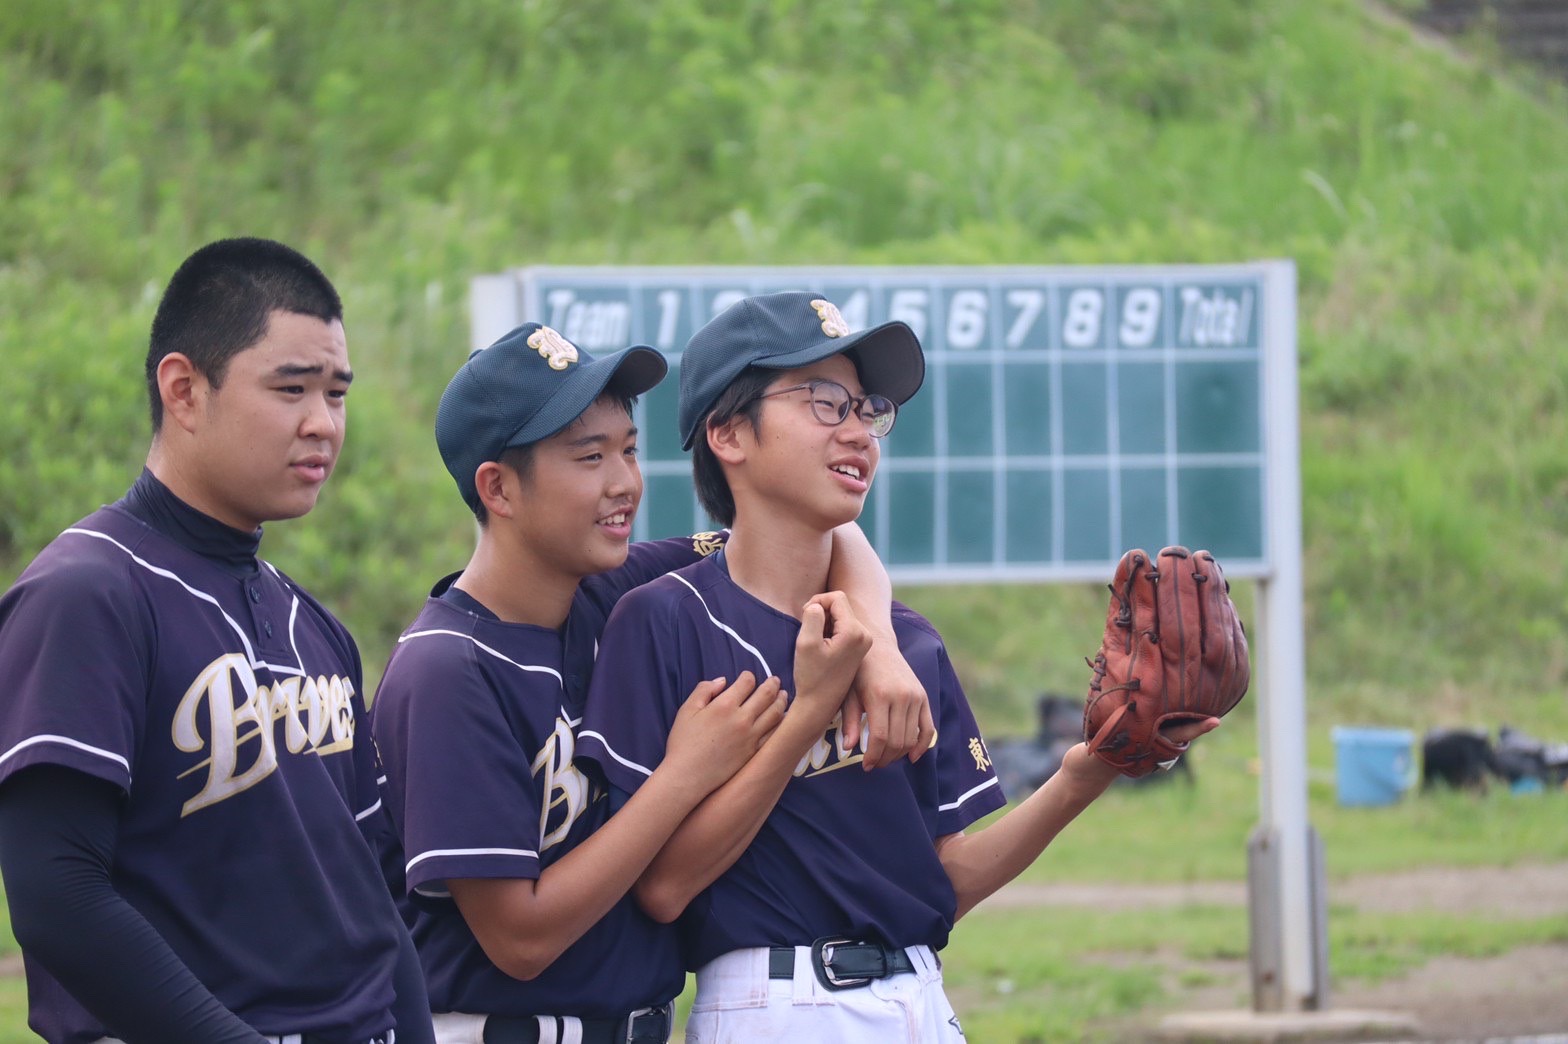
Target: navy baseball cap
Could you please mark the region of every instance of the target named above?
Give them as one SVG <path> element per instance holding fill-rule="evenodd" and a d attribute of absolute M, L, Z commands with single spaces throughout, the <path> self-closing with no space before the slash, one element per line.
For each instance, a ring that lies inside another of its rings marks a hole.
<path fill-rule="evenodd" d="M 883 395 L 899 406 L 912 397 L 923 383 L 925 368 L 924 353 L 912 329 L 900 320 L 852 333 L 836 306 L 821 293 L 790 291 L 745 298 L 718 315 L 693 335 L 680 359 L 678 420 L 685 450 L 691 449 L 709 411 L 728 387 L 747 366 L 784 370 L 804 366 L 838 354 L 848 354 L 856 364 L 865 392 Z"/>
<path fill-rule="evenodd" d="M 541 441 L 564 429 L 605 392 L 629 397 L 642 394 L 661 382 L 668 369 L 664 357 L 652 347 L 640 345 L 597 359 L 549 327 L 530 322 L 516 328 L 486 348 L 473 352 L 449 383 L 440 400 L 435 423 L 436 440 L 444 462 L 469 506 L 476 509 L 480 502 L 474 482 L 476 469 L 484 462 L 498 460 L 505 450 Z"/>

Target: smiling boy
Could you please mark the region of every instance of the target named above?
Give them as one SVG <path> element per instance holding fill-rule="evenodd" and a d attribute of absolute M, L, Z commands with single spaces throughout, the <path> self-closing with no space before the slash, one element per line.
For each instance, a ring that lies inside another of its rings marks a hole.
<path fill-rule="evenodd" d="M 938 729 L 933 756 L 870 773 L 840 771 L 857 761 L 830 703 L 802 688 L 783 721 L 750 762 L 687 818 L 636 885 L 637 898 L 657 920 L 678 923 L 686 966 L 696 972 L 696 995 L 687 1027 L 687 1042 L 774 1040 L 962 1040 L 958 1021 L 943 992 L 938 951 L 958 918 L 1021 871 L 1118 773 L 1077 745 L 1048 784 L 987 829 L 966 835 L 965 828 L 1004 803 L 988 754 L 942 641 L 929 622 L 900 606 L 894 612 L 896 641 L 927 691 Z M 613 788 L 634 796 L 658 768 L 677 697 L 693 678 L 748 669 L 787 670 L 794 648 L 814 641 L 827 579 L 828 533 L 859 516 L 899 408 L 919 388 L 924 356 L 911 330 L 899 321 L 855 333 L 821 294 L 788 292 L 744 299 L 696 332 L 682 357 L 680 419 L 703 506 L 732 531 L 724 551 L 635 591 L 620 602 L 608 624 L 585 718 L 581 756 L 597 761 Z M 1213 718 L 1185 734 L 1214 727 Z"/>

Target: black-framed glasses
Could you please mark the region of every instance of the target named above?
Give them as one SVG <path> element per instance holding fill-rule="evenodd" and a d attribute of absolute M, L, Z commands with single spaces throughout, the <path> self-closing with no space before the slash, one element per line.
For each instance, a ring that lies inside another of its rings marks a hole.
<path fill-rule="evenodd" d="M 810 405 L 813 415 L 820 423 L 832 427 L 839 425 L 847 418 L 852 410 L 865 422 L 871 434 L 877 438 L 885 437 L 892 429 L 896 419 L 897 407 L 892 401 L 876 393 L 855 397 L 842 384 L 826 379 L 814 379 L 808 382 L 758 394 L 758 399 L 804 390 L 810 392 Z"/>

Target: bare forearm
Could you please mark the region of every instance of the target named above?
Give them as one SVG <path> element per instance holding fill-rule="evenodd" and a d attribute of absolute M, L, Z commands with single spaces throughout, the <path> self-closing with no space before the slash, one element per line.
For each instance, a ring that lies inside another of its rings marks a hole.
<path fill-rule="evenodd" d="M 904 659 L 892 621 L 892 588 L 886 570 L 861 530 L 852 522 L 833 531 L 833 556 L 829 577 L 830 588 L 843 591 L 856 616 L 873 638 L 844 704 L 842 735 L 847 746 L 861 746 L 864 751 L 863 768 L 868 771 L 907 756 L 914 762 L 924 755 L 936 733 L 927 694 L 919 678 Z"/>
<path fill-rule="evenodd" d="M 833 530 L 832 556 L 829 569 L 828 586 L 830 590 L 843 590 L 848 597 L 856 615 L 877 637 L 893 639 L 890 620 L 892 597 L 891 583 L 884 567 L 867 538 L 856 523 L 847 523 Z"/>
<path fill-rule="evenodd" d="M 953 835 L 939 842 L 939 857 L 958 897 L 957 917 L 961 917 L 1028 867 L 1065 828 L 1108 788 L 1116 777 L 1116 770 L 1093 758 L 1080 743 L 1068 752 L 1061 769 L 1027 799 L 986 828 L 975 833 Z"/>
<path fill-rule="evenodd" d="M 696 806 L 702 792 L 657 770 L 625 806 L 581 844 L 543 871 L 536 881 L 513 879 L 453 881 L 450 885 L 461 910 L 491 961 L 514 978 L 532 979 L 607 914 L 632 887 L 682 821 Z"/>
<path fill-rule="evenodd" d="M 574 939 L 601 918 L 634 884 L 697 806 L 703 796 L 657 770 L 608 822 L 541 876 L 538 893 L 541 902 L 565 921 L 561 928 Z"/>

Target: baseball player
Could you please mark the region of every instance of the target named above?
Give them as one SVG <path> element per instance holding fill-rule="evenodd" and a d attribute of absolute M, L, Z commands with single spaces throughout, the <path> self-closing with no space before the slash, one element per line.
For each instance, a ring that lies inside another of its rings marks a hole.
<path fill-rule="evenodd" d="M 51 1044 L 120 1040 L 138 1044 L 393 1044 L 433 1040 L 417 958 L 377 863 L 376 846 L 390 840 L 363 706 L 360 656 L 346 629 L 299 585 L 257 555 L 264 522 L 309 513 L 341 453 L 350 370 L 337 291 L 313 263 L 280 243 L 234 238 L 200 248 L 174 273 L 154 317 L 145 368 L 153 432 L 145 468 L 122 499 L 78 521 L 42 550 L 0 602 L 0 868 L 26 969 L 30 1027 Z"/>
<path fill-rule="evenodd" d="M 697 331 L 682 358 L 680 420 L 702 503 L 733 532 L 723 551 L 628 594 L 606 626 L 581 734 L 579 757 L 596 762 L 616 791 L 636 795 L 660 765 L 675 709 L 694 679 L 749 670 L 778 675 L 795 695 L 784 720 L 747 764 L 686 819 L 634 888 L 639 901 L 659 921 L 678 921 L 683 957 L 697 977 L 687 1041 L 811 1040 L 962 1040 L 958 1021 L 943 993 L 937 955 L 956 919 L 1027 866 L 1060 830 L 1110 784 L 1117 772 L 1076 746 L 1049 783 L 987 830 L 965 835 L 964 827 L 1005 804 L 985 746 L 939 635 L 926 620 L 902 606 L 894 612 L 897 642 L 929 694 L 938 729 L 934 756 L 868 773 L 845 771 L 861 753 L 841 737 L 834 695 L 847 681 L 845 667 L 816 663 L 817 646 L 855 628 L 850 607 L 828 588 L 825 534 L 859 514 L 898 409 L 923 381 L 923 355 L 911 330 L 898 321 L 853 334 L 836 308 L 820 294 L 792 292 L 745 299 Z M 1193 735 L 1218 723 L 1212 720 L 1186 728 Z"/>
<path fill-rule="evenodd" d="M 409 914 L 428 980 L 438 1039 L 446 1043 L 666 1041 L 671 1027 L 670 1004 L 685 982 L 673 931 L 645 916 L 626 893 L 685 816 L 750 756 L 784 714 L 778 679 L 756 670 L 694 680 L 661 740 L 667 756 L 621 813 L 611 816 L 605 793 L 572 762 L 598 635 L 616 599 L 637 585 L 694 562 L 723 544 L 720 534 L 627 545 L 642 488 L 631 400 L 663 379 L 663 356 L 641 345 L 598 360 L 548 327 L 528 322 L 468 359 L 449 383 L 437 412 L 436 436 L 444 461 L 480 526 L 477 547 L 463 572 L 442 579 L 393 652 L 374 701 L 373 726 L 386 768 L 388 802 L 403 845 Z M 858 552 L 886 583 L 887 578 L 855 528 L 839 539 L 859 538 Z"/>

